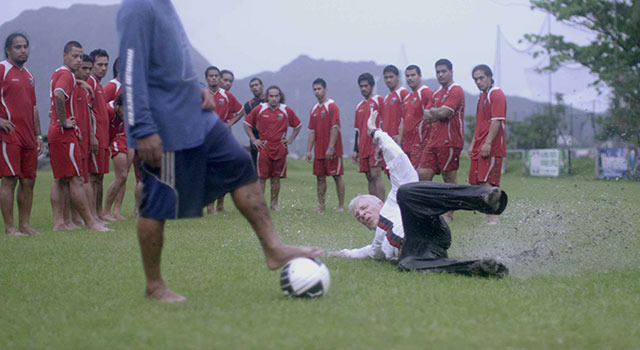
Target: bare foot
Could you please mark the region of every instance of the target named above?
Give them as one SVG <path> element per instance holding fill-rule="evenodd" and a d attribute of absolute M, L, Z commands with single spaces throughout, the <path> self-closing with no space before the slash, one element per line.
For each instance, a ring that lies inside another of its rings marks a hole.
<path fill-rule="evenodd" d="M 207 213 L 212 215 L 216 215 L 217 213 L 217 212 L 214 206 L 212 205 L 214 204 L 211 204 L 207 205 Z"/>
<path fill-rule="evenodd" d="M 99 215 L 99 219 L 106 223 L 116 221 L 115 218 L 112 217 L 108 214 L 104 214 L 106 215 Z"/>
<path fill-rule="evenodd" d="M 230 212 L 230 211 L 225 209 L 225 208 L 218 207 L 216 210 L 219 212 L 226 213 Z"/>
<path fill-rule="evenodd" d="M 95 223 L 95 224 L 91 226 L 87 226 L 87 229 L 92 231 L 103 232 L 111 232 L 115 230 L 103 226 L 99 224 Z"/>
<path fill-rule="evenodd" d="M 314 258 L 323 254 L 322 249 L 315 247 L 303 247 L 297 246 L 281 245 L 279 248 L 268 251 L 264 251 L 267 264 L 267 267 L 272 270 L 280 268 L 290 260 L 297 257 L 305 257 Z"/>
<path fill-rule="evenodd" d="M 148 290 L 149 289 L 145 290 L 145 298 L 155 300 L 162 302 L 172 303 L 177 302 L 183 302 L 187 300 L 186 298 L 172 291 L 165 286 L 162 286 L 152 291 Z"/>
<path fill-rule="evenodd" d="M 276 203 L 277 204 L 272 204 L 270 207 L 271 210 L 274 211 L 280 211 L 280 206 Z"/>
<path fill-rule="evenodd" d="M 500 207 L 500 200 L 502 195 L 502 191 L 497 187 L 492 187 L 490 191 L 485 195 L 484 200 L 487 205 L 489 205 L 493 211 L 497 211 Z"/>
<path fill-rule="evenodd" d="M 118 214 L 113 213 L 115 214 L 113 215 L 116 220 L 126 220 L 126 217 L 125 217 L 118 213 Z"/>
<path fill-rule="evenodd" d="M 66 229 L 67 230 L 76 230 L 81 228 L 82 227 L 72 222 L 68 222 L 70 223 L 65 223 Z"/>
<path fill-rule="evenodd" d="M 446 223 L 449 223 L 453 221 L 454 220 L 452 212 L 448 212 L 442 215 Z"/>
<path fill-rule="evenodd" d="M 325 207 L 323 206 L 319 206 L 314 210 L 319 213 L 320 213 L 325 211 Z"/>
<path fill-rule="evenodd" d="M 15 228 L 12 229 L 9 229 L 5 231 L 6 235 L 11 236 L 26 236 L 28 235 Z"/>
<path fill-rule="evenodd" d="M 40 235 L 40 232 L 39 232 L 35 230 L 29 226 L 26 227 L 22 228 L 21 227 L 20 231 L 29 235 Z"/>
<path fill-rule="evenodd" d="M 139 211 L 137 208 L 133 210 L 132 215 L 132 216 L 136 218 L 139 217 Z"/>
<path fill-rule="evenodd" d="M 54 225 L 53 227 L 53 231 L 71 231 L 75 230 L 80 229 L 80 227 L 72 223 L 63 223 L 65 224 L 58 225 Z"/>
<path fill-rule="evenodd" d="M 334 211 L 339 213 L 344 212 L 344 208 L 343 207 L 339 207 Z"/>
<path fill-rule="evenodd" d="M 487 215 L 487 219 L 486 224 L 489 225 L 500 225 L 500 221 L 497 215 Z"/>

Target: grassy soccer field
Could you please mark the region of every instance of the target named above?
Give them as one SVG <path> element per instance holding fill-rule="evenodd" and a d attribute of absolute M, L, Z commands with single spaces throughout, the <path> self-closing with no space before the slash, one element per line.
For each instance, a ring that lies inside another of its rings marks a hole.
<path fill-rule="evenodd" d="M 640 215 L 640 182 L 593 180 L 593 160 L 584 159 L 573 163 L 579 174 L 568 178 L 551 179 L 522 176 L 516 163 L 511 163 L 501 185 L 511 198 L 500 227 L 485 227 L 482 213 L 458 212 L 452 225 L 453 241 L 449 256 L 463 258 L 498 256 L 510 266 L 512 275 L 502 280 L 419 273 L 399 273 L 393 264 L 323 257 L 333 276 L 330 294 L 317 300 L 292 300 L 281 296 L 278 272 L 267 271 L 259 245 L 250 228 L 227 196 L 229 213 L 167 223 L 163 268 L 168 286 L 189 298 L 183 305 L 167 305 L 143 299 L 143 276 L 133 219 L 109 225 L 117 232 L 97 233 L 82 230 L 71 232 L 51 232 L 50 172 L 39 172 L 32 223 L 43 235 L 35 237 L 8 237 L 0 234 L 0 349 L 93 348 L 310 349 L 534 348 L 638 348 L 640 341 Z M 315 182 L 310 165 L 302 161 L 289 161 L 289 178 L 282 182 L 281 212 L 271 214 L 283 240 L 288 243 L 320 246 L 326 250 L 359 247 L 369 243 L 374 235 L 345 213 L 333 213 L 336 200 L 334 181 L 328 180 L 328 211 L 319 215 L 313 211 L 316 205 Z M 356 173 L 353 165 L 345 161 L 347 202 L 356 194 L 367 192 L 364 175 Z M 133 199 L 130 185 L 124 212 L 130 218 Z M 464 184 L 469 163 L 462 162 L 459 181 Z"/>

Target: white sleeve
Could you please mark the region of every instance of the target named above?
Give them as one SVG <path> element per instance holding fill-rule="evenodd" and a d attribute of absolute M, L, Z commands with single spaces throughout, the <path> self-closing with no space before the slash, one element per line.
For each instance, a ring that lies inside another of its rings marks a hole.
<path fill-rule="evenodd" d="M 361 248 L 353 249 L 344 249 L 339 251 L 337 255 L 350 258 L 365 259 L 372 259 L 381 260 L 385 259 L 387 254 L 383 250 L 383 243 L 386 238 L 386 234 L 385 231 L 379 228 L 376 228 L 376 233 L 372 244 L 366 246 Z"/>
<path fill-rule="evenodd" d="M 413 167 L 408 157 L 398 144 L 385 132 L 380 130 L 376 130 L 373 135 L 374 141 L 382 149 L 385 162 L 386 162 L 390 175 L 390 180 L 392 187 L 388 197 L 391 197 L 393 202 L 395 202 L 395 194 L 397 190 L 402 184 L 419 181 L 417 173 Z"/>

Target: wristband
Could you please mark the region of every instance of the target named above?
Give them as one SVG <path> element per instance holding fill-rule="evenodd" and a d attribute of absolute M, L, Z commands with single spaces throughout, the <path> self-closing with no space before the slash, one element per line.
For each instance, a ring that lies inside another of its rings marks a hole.
<path fill-rule="evenodd" d="M 328 147 L 327 150 L 332 151 L 334 151 L 334 147 Z"/>

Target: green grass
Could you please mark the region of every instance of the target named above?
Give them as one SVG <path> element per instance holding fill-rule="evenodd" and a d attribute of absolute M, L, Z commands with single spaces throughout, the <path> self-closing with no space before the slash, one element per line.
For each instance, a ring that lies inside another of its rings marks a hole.
<path fill-rule="evenodd" d="M 318 300 L 296 300 L 283 297 L 279 289 L 279 272 L 267 271 L 256 238 L 227 196 L 227 205 L 232 212 L 200 219 L 167 222 L 163 273 L 170 287 L 189 298 L 183 305 L 165 305 L 143 299 L 143 277 L 133 219 L 111 225 L 116 233 L 72 232 L 51 232 L 50 188 L 51 172 L 39 172 L 32 225 L 44 234 L 37 237 L 0 237 L 0 349 L 78 348 L 211 348 L 232 349 L 269 348 L 337 349 L 516 348 L 637 348 L 640 343 L 640 244 L 639 232 L 640 182 L 594 180 L 593 162 L 575 159 L 575 175 L 557 179 L 523 177 L 517 163 L 511 162 L 501 184 L 511 198 L 500 227 L 484 227 L 482 213 L 458 212 L 452 225 L 453 241 L 450 256 L 462 258 L 497 255 L 509 264 L 513 276 L 500 280 L 400 272 L 390 263 L 323 257 L 332 274 L 330 294 Z M 284 242 L 318 246 L 328 250 L 362 246 L 371 242 L 372 234 L 346 214 L 329 211 L 316 215 L 315 179 L 306 161 L 289 161 L 289 178 L 282 182 L 281 203 L 283 211 L 271 215 Z M 356 173 L 353 165 L 345 163 L 348 202 L 355 194 L 367 192 L 364 175 Z M 335 185 L 329 180 L 327 207 L 332 209 L 336 205 Z M 458 182 L 464 183 L 469 163 L 463 161 Z M 124 213 L 131 214 L 132 193 L 130 186 Z"/>

